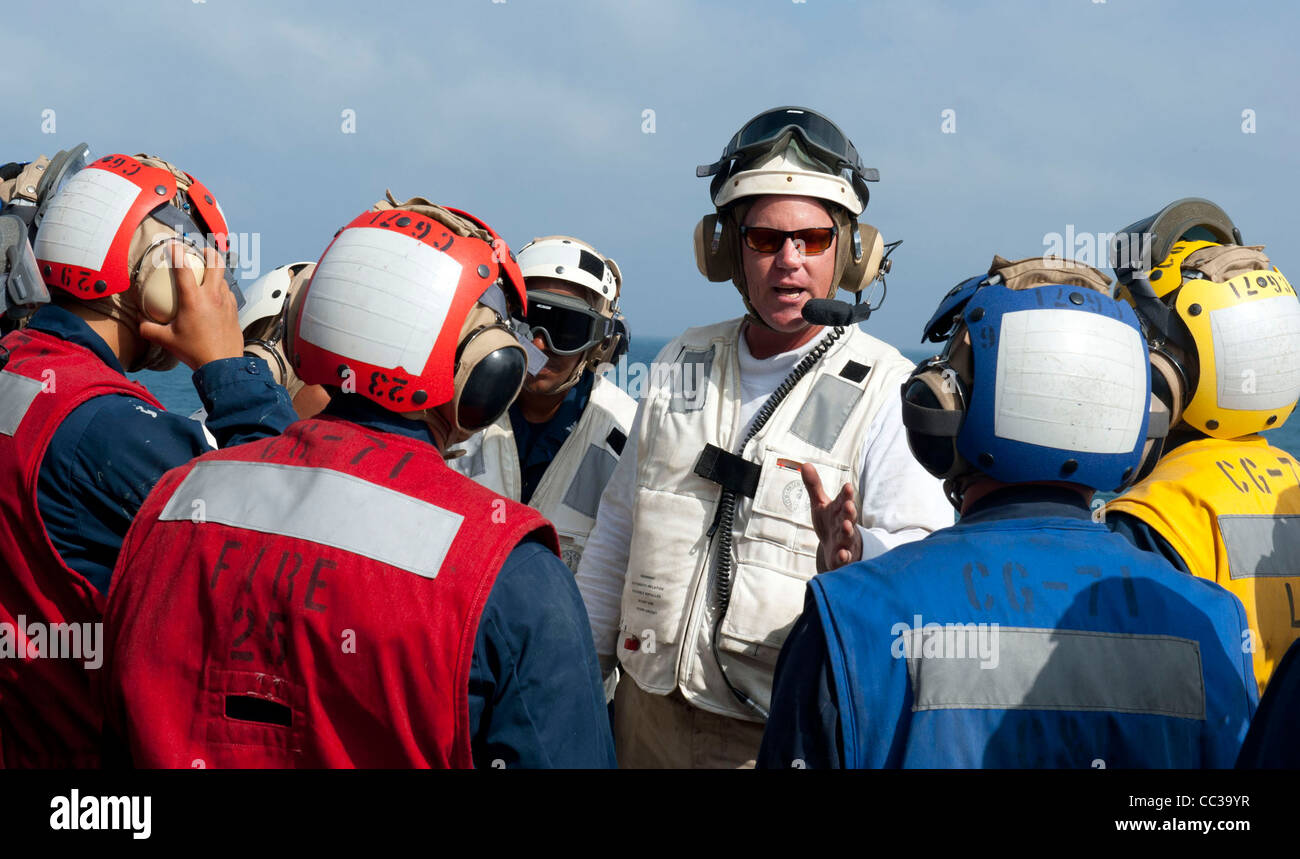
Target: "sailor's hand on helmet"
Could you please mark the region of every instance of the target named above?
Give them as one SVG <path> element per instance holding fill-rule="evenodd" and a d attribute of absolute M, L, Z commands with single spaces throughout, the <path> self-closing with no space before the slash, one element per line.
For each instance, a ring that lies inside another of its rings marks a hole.
<path fill-rule="evenodd" d="M 847 481 L 841 488 L 839 493 L 833 500 L 826 495 L 818 473 L 812 464 L 804 463 L 801 467 L 801 474 L 810 502 L 812 514 L 812 523 L 818 537 L 817 572 L 825 572 L 862 559 L 862 538 L 856 526 L 857 511 L 855 489 Z"/>
<path fill-rule="evenodd" d="M 192 369 L 196 369 L 214 360 L 241 356 L 243 352 L 243 336 L 239 325 L 236 301 L 224 278 L 224 264 L 217 252 L 209 247 L 204 250 L 206 268 L 202 283 L 198 283 L 184 259 L 184 252 L 177 242 L 171 246 L 171 261 L 177 293 L 177 317 L 165 325 L 146 320 L 140 323 L 140 336 L 163 347 Z"/>

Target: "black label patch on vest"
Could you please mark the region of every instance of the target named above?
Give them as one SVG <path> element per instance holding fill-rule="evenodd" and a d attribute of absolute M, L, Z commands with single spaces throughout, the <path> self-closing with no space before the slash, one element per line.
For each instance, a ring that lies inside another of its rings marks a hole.
<path fill-rule="evenodd" d="M 694 474 L 746 497 L 751 497 L 755 495 L 761 472 L 761 466 L 709 443 L 701 453 L 694 468 Z"/>
<path fill-rule="evenodd" d="M 852 360 L 848 360 L 838 375 L 852 382 L 858 383 L 865 379 L 870 371 L 870 367 Z"/>
<path fill-rule="evenodd" d="M 616 427 L 611 430 L 606 439 L 606 443 L 621 457 L 628 436 L 618 428 Z"/>
<path fill-rule="evenodd" d="M 225 699 L 225 714 L 227 718 L 288 727 L 292 725 L 292 709 L 281 703 L 264 698 L 245 695 L 227 695 Z"/>

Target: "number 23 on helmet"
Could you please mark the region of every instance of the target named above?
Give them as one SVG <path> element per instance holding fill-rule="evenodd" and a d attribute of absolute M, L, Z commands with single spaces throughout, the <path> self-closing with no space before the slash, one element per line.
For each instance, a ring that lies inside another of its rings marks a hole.
<path fill-rule="evenodd" d="M 417 413 L 452 402 L 456 429 L 469 434 L 490 424 L 508 407 L 522 386 L 528 367 L 528 355 L 509 322 L 512 310 L 525 311 L 527 298 L 521 271 L 508 247 L 486 223 L 463 211 L 426 204 L 363 213 L 338 232 L 320 259 L 289 327 L 287 349 L 299 376 L 308 384 L 321 384 L 360 394 L 386 409 L 402 414 Z"/>

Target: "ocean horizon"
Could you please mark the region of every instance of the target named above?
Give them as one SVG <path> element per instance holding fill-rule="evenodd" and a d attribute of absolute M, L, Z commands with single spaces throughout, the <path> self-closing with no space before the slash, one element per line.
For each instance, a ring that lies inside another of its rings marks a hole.
<path fill-rule="evenodd" d="M 192 381 L 192 372 L 183 364 L 166 373 L 146 372 L 130 374 L 131 378 L 145 385 L 168 411 L 191 415 L 202 406 Z M 638 336 L 634 334 L 627 357 L 628 364 L 650 364 L 662 349 L 673 337 Z M 1300 451 L 1300 417 L 1294 417 L 1280 428 L 1263 433 L 1272 445 L 1291 452 Z M 931 349 L 916 347 L 899 349 L 908 359 L 917 362 L 938 352 L 940 348 L 936 345 Z M 617 381 L 614 373 L 610 379 Z"/>

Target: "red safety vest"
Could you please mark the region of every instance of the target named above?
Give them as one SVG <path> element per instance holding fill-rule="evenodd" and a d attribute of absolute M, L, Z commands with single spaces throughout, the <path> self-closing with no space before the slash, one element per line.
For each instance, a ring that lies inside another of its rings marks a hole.
<path fill-rule="evenodd" d="M 435 447 L 421 441 L 327 417 L 296 422 L 281 436 L 205 455 L 166 474 L 139 512 L 120 554 L 106 610 L 108 720 L 128 745 L 135 765 L 146 767 L 472 767 L 467 681 L 480 615 L 505 558 L 528 534 L 536 533 L 558 554 L 556 532 L 537 511 L 494 494 L 448 468 Z"/>
<path fill-rule="evenodd" d="M 59 425 L 73 410 L 95 396 L 125 393 L 162 409 L 145 388 L 114 371 L 89 350 L 38 330 L 12 332 L 0 341 L 0 553 L 0 757 L 0 767 L 94 767 L 99 765 L 102 711 L 85 664 L 90 660 L 82 633 L 101 620 L 104 600 L 87 579 L 67 566 L 52 545 L 37 507 L 37 481 L 43 457 Z M 44 637 L 44 653 L 32 654 L 30 645 Z M 61 650 L 80 650 L 86 658 L 68 657 Z"/>

